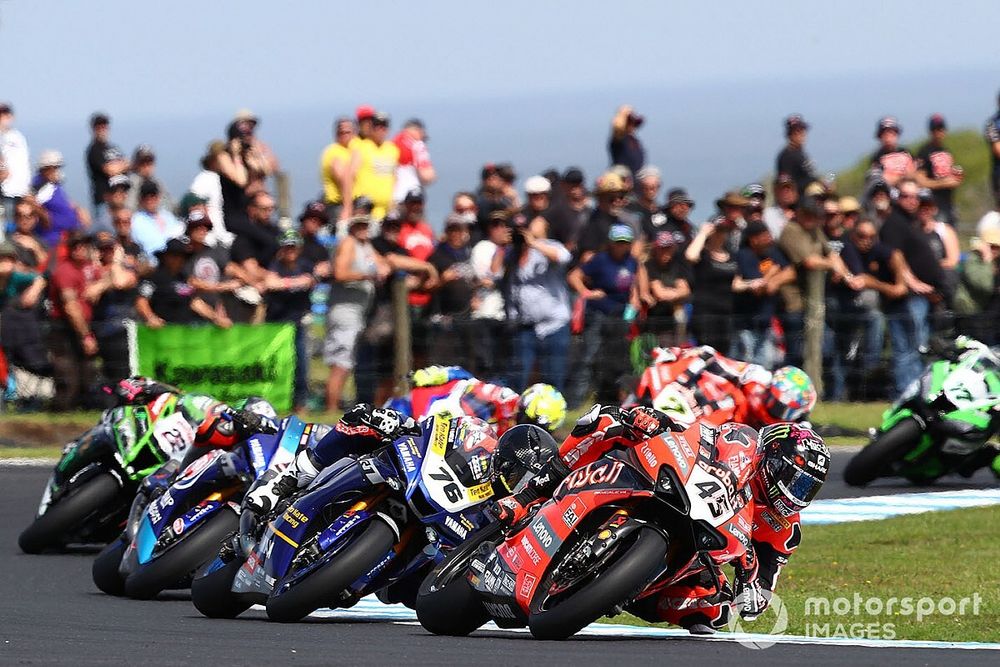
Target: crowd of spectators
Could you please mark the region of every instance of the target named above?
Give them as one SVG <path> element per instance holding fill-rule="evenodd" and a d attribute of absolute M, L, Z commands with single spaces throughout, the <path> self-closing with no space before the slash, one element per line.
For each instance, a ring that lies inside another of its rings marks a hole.
<path fill-rule="evenodd" d="M 1000 209 L 982 218 L 970 248 L 962 254 L 954 195 L 965 175 L 946 147 L 947 123 L 939 113 L 929 117 L 929 140 L 914 156 L 898 142 L 902 129 L 894 117 L 878 119 L 870 168 L 862 192 L 839 192 L 835 178 L 819 174 L 807 151 L 809 125 L 801 115 L 788 115 L 772 181 L 726 191 L 699 222 L 691 217 L 696 201 L 649 161 L 638 132 L 646 120 L 628 105 L 620 108 L 610 122 L 609 168 L 589 181 L 580 168 L 553 169 L 522 179 L 509 163 L 485 163 L 475 187 L 455 194 L 439 234 L 425 218 L 425 200 L 436 177 L 423 121 L 411 118 L 393 135 L 390 115 L 366 105 L 332 123 L 332 140 L 319 154 L 318 198 L 306 203 L 296 221 L 278 221 L 271 177 L 281 170 L 277 157 L 257 133 L 258 117 L 241 110 L 207 148 L 188 190 L 174 200 L 157 175 L 155 149 L 144 143 L 130 157 L 112 142 L 110 116 L 96 112 L 89 121 L 93 138 L 84 155 L 92 193 L 88 207 L 72 201 L 63 186 L 63 154 L 50 148 L 39 153 L 32 173 L 28 143 L 15 126 L 12 106 L 0 103 L 0 340 L 7 365 L 55 381 L 54 409 L 69 409 L 99 403 L 95 385 L 129 373 L 128 321 L 155 328 L 174 323 L 228 328 L 235 323 L 283 322 L 296 326 L 295 408 L 309 403 L 308 368 L 314 355 L 328 367 L 325 390 L 313 398 L 331 409 L 343 404 L 352 377 L 356 400 L 383 401 L 392 389 L 398 293 L 406 295 L 414 364 L 460 364 L 482 377 L 522 389 L 536 379 L 563 389 L 571 405 L 581 405 L 596 390 L 599 400 L 615 400 L 631 367 L 631 345 L 700 343 L 769 367 L 804 364 L 804 332 L 812 298 L 825 305 L 824 361 L 827 399 L 847 399 L 883 372 L 893 393 L 901 392 L 922 370 L 918 350 L 934 329 L 963 332 L 996 344 L 992 319 L 999 311 Z M 986 125 L 994 195 L 1000 195 L 1000 111 Z"/>

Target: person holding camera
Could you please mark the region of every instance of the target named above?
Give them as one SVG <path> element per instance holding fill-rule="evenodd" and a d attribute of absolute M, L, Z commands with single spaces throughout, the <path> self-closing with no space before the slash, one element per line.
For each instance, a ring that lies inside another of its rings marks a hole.
<path fill-rule="evenodd" d="M 636 135 L 636 131 L 644 124 L 644 117 L 636 113 L 630 105 L 622 105 L 617 111 L 612 121 L 612 133 L 609 143 L 610 165 L 623 165 L 629 168 L 632 174 L 637 174 L 645 164 L 645 151 L 643 145 Z"/>

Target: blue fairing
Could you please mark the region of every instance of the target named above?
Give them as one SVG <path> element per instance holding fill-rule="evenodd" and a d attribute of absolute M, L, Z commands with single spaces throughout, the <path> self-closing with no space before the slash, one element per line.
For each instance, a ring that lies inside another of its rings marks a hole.
<path fill-rule="evenodd" d="M 257 434 L 248 439 L 245 445 L 255 472 L 255 477 L 259 477 L 267 468 L 278 449 L 294 454 L 298 446 L 307 425 L 294 415 L 283 420 L 279 426 L 278 432 L 274 434 Z"/>

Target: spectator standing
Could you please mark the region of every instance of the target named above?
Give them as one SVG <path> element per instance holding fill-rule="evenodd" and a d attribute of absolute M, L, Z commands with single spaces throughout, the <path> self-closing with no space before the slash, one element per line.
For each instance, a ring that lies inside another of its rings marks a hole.
<path fill-rule="evenodd" d="M 691 294 L 690 268 L 687 264 L 680 249 L 685 245 L 682 233 L 671 231 L 659 231 L 653 242 L 651 255 L 637 276 L 641 301 L 648 308 L 646 318 L 646 330 L 656 336 L 658 345 L 668 347 L 679 346 L 684 342 L 678 331 L 678 325 L 687 320 L 683 309 Z"/>
<path fill-rule="evenodd" d="M 129 175 L 130 185 L 129 195 L 126 205 L 135 211 L 139 206 L 139 198 L 142 185 L 147 182 L 154 182 L 160 191 L 162 207 L 173 210 L 173 203 L 164 185 L 156 175 L 156 158 L 152 147 L 147 144 L 141 144 L 134 152 Z"/>
<path fill-rule="evenodd" d="M 243 158 L 248 170 L 248 183 L 246 187 L 247 196 L 251 196 L 260 190 L 266 189 L 266 178 L 280 171 L 280 165 L 274 151 L 255 134 L 260 121 L 258 117 L 248 109 L 242 109 L 237 112 L 227 129 L 227 135 L 230 140 L 236 140 L 240 142 Z"/>
<path fill-rule="evenodd" d="M 131 237 L 131 228 L 132 212 L 125 206 L 113 208 L 111 212 L 112 224 L 115 231 L 114 236 L 117 243 L 122 246 L 127 261 L 140 278 L 151 272 L 150 258 Z"/>
<path fill-rule="evenodd" d="M 379 112 L 372 117 L 371 137 L 358 142 L 355 149 L 358 154 L 357 173 L 353 191 L 354 197 L 367 197 L 374 204 L 371 215 L 373 220 L 381 220 L 392 207 L 396 168 L 399 162 L 399 148 L 388 139 L 390 119 L 387 113 Z"/>
<path fill-rule="evenodd" d="M 505 249 L 504 262 L 504 298 L 508 322 L 512 331 L 513 355 L 512 374 L 516 389 L 522 390 L 530 384 L 536 361 L 538 362 L 540 381 L 564 391 L 567 366 L 567 355 L 570 339 L 570 303 L 566 280 L 566 270 L 572 258 L 570 253 L 560 242 L 548 239 L 546 225 L 543 218 L 537 218 L 529 224 L 516 225 L 510 247 Z"/>
<path fill-rule="evenodd" d="M 323 190 L 323 199 L 329 221 L 345 221 L 354 215 L 351 204 L 355 195 L 354 186 L 361 155 L 352 149 L 359 144 L 354 123 L 350 118 L 342 117 L 334 122 L 334 139 L 323 151 L 320 158 L 320 179 Z M 338 235 L 345 230 L 338 229 Z"/>
<path fill-rule="evenodd" d="M 333 261 L 333 283 L 330 294 L 330 306 L 327 319 L 327 336 L 323 350 L 324 361 L 330 368 L 326 389 L 326 409 L 331 410 L 339 409 L 344 384 L 355 367 L 357 340 L 365 328 L 366 315 L 372 303 L 376 285 L 389 277 L 389 267 L 383 258 L 374 250 L 368 236 L 370 219 L 366 216 L 356 216 L 350 220 L 347 236 L 338 244 Z"/>
<path fill-rule="evenodd" d="M 191 252 L 185 238 L 172 238 L 156 254 L 158 261 L 156 269 L 139 284 L 136 311 L 146 325 L 152 328 L 160 328 L 167 324 L 193 324 L 207 321 L 224 329 L 233 325 L 228 317 L 214 309 L 199 296 L 189 282 L 186 267 Z"/>
<path fill-rule="evenodd" d="M 471 367 L 472 351 L 478 342 L 473 335 L 471 312 L 477 281 L 471 260 L 470 233 L 469 225 L 463 217 L 452 214 L 445 220 L 444 241 L 438 245 L 428 259 L 440 275 L 440 286 L 434 291 L 430 307 L 430 341 L 428 357 L 432 364 L 457 365 L 467 368 Z"/>
<path fill-rule="evenodd" d="M 774 184 L 775 205 L 765 208 L 763 215 L 763 220 L 774 238 L 779 239 L 786 224 L 794 218 L 799 199 L 799 194 L 795 181 L 789 174 L 779 173 Z"/>
<path fill-rule="evenodd" d="M 852 231 L 861 218 L 862 212 L 861 206 L 858 200 L 852 196 L 844 196 L 839 199 L 839 204 L 843 219 L 843 223 L 844 229 L 848 232 Z"/>
<path fill-rule="evenodd" d="M 220 183 L 224 224 L 227 231 L 234 235 L 256 235 L 256 229 L 248 218 L 248 212 L 252 198 L 258 193 L 264 191 L 263 183 L 267 167 L 265 159 L 254 146 L 251 123 L 245 122 L 230 124 L 225 152 L 214 153 L 214 159 L 210 163 L 218 172 Z M 210 146 L 210 151 L 216 147 Z"/>
<path fill-rule="evenodd" d="M 581 262 L 585 262 L 596 253 L 604 250 L 608 242 L 608 236 L 611 226 L 618 224 L 625 224 L 619 215 L 626 203 L 627 192 L 624 181 L 616 174 L 607 171 L 596 182 L 594 192 L 596 207 L 581 232 L 579 236 L 577 249 Z"/>
<path fill-rule="evenodd" d="M 503 250 L 512 240 L 509 216 L 506 212 L 495 212 L 489 222 L 487 236 L 472 248 L 470 259 L 477 286 L 471 305 L 471 324 L 476 344 L 471 348 L 474 359 L 472 371 L 479 377 L 505 384 L 510 384 L 506 379 L 506 368 L 503 363 L 506 358 L 505 312 L 503 295 L 500 288 L 503 278 Z"/>
<path fill-rule="evenodd" d="M 133 215 L 132 226 L 132 236 L 147 255 L 153 255 L 163 248 L 168 240 L 183 234 L 184 228 L 174 215 L 162 205 L 162 194 L 155 181 L 147 181 L 142 184 L 139 194 L 139 207 Z"/>
<path fill-rule="evenodd" d="M 776 173 L 789 175 L 801 197 L 804 193 L 806 186 L 818 179 L 813 162 L 805 152 L 805 143 L 810 125 L 798 114 L 792 114 L 785 119 L 785 134 L 787 142 L 785 146 L 779 153 L 776 160 Z"/>
<path fill-rule="evenodd" d="M 92 201 L 94 207 L 93 216 L 94 226 L 91 231 L 110 231 L 110 218 L 105 209 L 107 205 L 105 194 L 111 189 L 110 179 L 118 175 L 125 176 L 130 165 L 121 150 L 110 142 L 110 117 L 101 112 L 97 112 L 91 116 L 90 122 L 92 134 L 92 139 L 86 150 L 86 162 L 91 185 Z"/>
<path fill-rule="evenodd" d="M 308 397 L 308 382 L 309 360 L 305 319 L 311 309 L 310 292 L 316 283 L 311 262 L 302 256 L 303 243 L 300 234 L 293 230 L 288 230 L 279 237 L 277 255 L 269 267 L 265 283 L 267 288 L 267 322 L 294 324 L 295 328 L 296 365 L 293 392 L 293 403 L 296 413 L 305 409 Z"/>
<path fill-rule="evenodd" d="M 635 198 L 627 204 L 622 215 L 631 218 L 629 222 L 633 228 L 638 231 L 638 235 L 647 243 L 652 243 L 658 233 L 662 229 L 667 219 L 658 202 L 659 191 L 662 185 L 661 172 L 656 166 L 648 165 L 637 172 Z"/>
<path fill-rule="evenodd" d="M 881 177 L 877 177 L 869 188 L 869 203 L 867 213 L 868 217 L 875 223 L 877 230 L 881 228 L 892 212 L 892 203 L 891 188 Z"/>
<path fill-rule="evenodd" d="M 732 336 L 732 316 L 733 296 L 732 285 L 737 270 L 735 258 L 729 251 L 729 238 L 735 230 L 733 223 L 720 216 L 703 224 L 685 251 L 685 257 L 692 267 L 692 298 L 693 310 L 691 318 L 692 333 L 700 345 L 708 345 L 720 351 L 729 349 Z"/>
<path fill-rule="evenodd" d="M 476 197 L 478 238 L 484 238 L 489 224 L 490 216 L 497 211 L 512 210 L 516 207 L 515 201 L 506 193 L 506 184 L 500 173 L 498 166 L 492 163 L 488 163 L 482 167 L 480 174 L 480 184 Z"/>
<path fill-rule="evenodd" d="M 12 219 L 15 200 L 28 195 L 31 191 L 30 186 L 31 176 L 29 148 L 24 135 L 14 127 L 15 116 L 12 106 L 7 103 L 0 103 L 0 173 L 0 206 L 5 212 L 0 217 L 0 224 Z"/>
<path fill-rule="evenodd" d="M 188 248 L 189 252 L 185 268 L 189 283 L 195 290 L 195 295 L 207 304 L 220 317 L 224 316 L 235 321 L 245 322 L 249 320 L 244 317 L 231 317 L 226 306 L 235 300 L 234 294 L 243 284 L 240 280 L 227 276 L 226 271 L 230 257 L 229 251 L 222 245 L 211 246 L 207 243 L 214 224 L 204 211 L 195 209 L 190 212 L 186 221 L 185 232 L 189 242 Z M 233 311 L 241 312 L 237 306 Z"/>
<path fill-rule="evenodd" d="M 956 287 L 958 278 L 957 269 L 961 255 L 959 239 L 954 227 L 939 219 L 939 212 L 933 191 L 923 188 L 918 191 L 919 206 L 917 212 L 917 217 L 921 230 L 925 236 L 941 268 L 942 274 L 942 285 L 941 293 L 946 303 L 950 304 Z"/>
<path fill-rule="evenodd" d="M 32 182 L 36 200 L 48 213 L 49 225 L 41 234 L 43 240 L 50 246 L 55 246 L 69 234 L 82 228 L 89 228 L 91 223 L 90 214 L 82 207 L 72 202 L 63 184 L 63 156 L 59 151 L 45 150 L 40 155 L 38 162 L 38 172 Z"/>
<path fill-rule="evenodd" d="M 898 142 L 902 129 L 895 117 L 885 116 L 879 120 L 875 136 L 880 144 L 879 149 L 872 155 L 871 164 L 881 169 L 883 179 L 890 187 L 894 187 L 903 177 L 913 177 L 916 169 L 916 164 L 911 153 L 900 146 Z"/>
<path fill-rule="evenodd" d="M 636 135 L 637 130 L 644 124 L 644 117 L 636 113 L 631 106 L 623 105 L 618 110 L 612 120 L 612 127 L 609 145 L 610 165 L 625 165 L 633 174 L 637 174 L 645 164 L 646 159 L 644 147 Z"/>
<path fill-rule="evenodd" d="M 578 406 L 584 404 L 593 383 L 597 393 L 596 401 L 600 403 L 617 402 L 619 398 L 617 389 L 619 378 L 627 372 L 627 335 L 630 324 L 639 308 L 637 282 L 638 262 L 631 254 L 632 245 L 636 239 L 634 231 L 628 224 L 614 224 L 609 231 L 608 248 L 593 255 L 589 260 L 570 271 L 567 279 L 569 284 L 586 302 L 582 356 L 575 365 L 568 393 L 569 404 Z"/>
<path fill-rule="evenodd" d="M 937 207 L 945 222 L 954 227 L 957 223 L 954 207 L 954 192 L 962 183 L 965 171 L 955 163 L 953 155 L 943 144 L 948 131 L 944 117 L 940 114 L 933 114 L 929 121 L 930 140 L 918 151 L 916 158 L 917 169 L 915 177 L 919 186 L 931 189 Z"/>
<path fill-rule="evenodd" d="M 226 153 L 226 143 L 215 139 L 210 143 L 200 163 L 202 168 L 194 178 L 189 188 L 189 193 L 205 201 L 208 215 L 214 225 L 209 238 L 209 245 L 221 244 L 228 248 L 232 244 L 233 236 L 228 230 L 226 226 L 223 201 L 223 193 L 220 172 L 220 156 Z M 185 218 L 190 211 L 179 211 Z"/>
<path fill-rule="evenodd" d="M 541 217 L 545 219 L 547 225 L 550 225 L 551 182 L 543 176 L 538 175 L 527 178 L 524 185 L 527 202 L 521 211 L 529 223 L 536 217 Z"/>
<path fill-rule="evenodd" d="M 763 222 L 763 212 L 765 207 L 766 191 L 763 185 L 758 183 L 750 183 L 739 194 L 748 201 L 747 205 L 743 208 L 743 217 L 747 224 L 755 222 Z"/>
<path fill-rule="evenodd" d="M 779 289 L 795 280 L 796 275 L 788 260 L 776 246 L 768 228 L 763 222 L 756 221 L 748 224 L 745 231 L 746 245 L 739 250 L 736 256 L 737 271 L 732 286 L 734 294 L 733 306 L 736 332 L 729 356 L 767 367 L 772 367 L 772 319 L 776 316 L 779 303 Z"/>
<path fill-rule="evenodd" d="M 677 233 L 682 236 L 682 251 L 694 237 L 694 227 L 690 219 L 690 214 L 696 204 L 684 188 L 673 188 L 668 193 L 665 209 L 666 213 L 665 230 Z"/>
<path fill-rule="evenodd" d="M 273 221 L 273 215 L 276 208 L 274 200 L 267 192 L 261 191 L 251 197 L 247 211 L 247 218 L 250 226 L 244 231 L 237 233 L 231 249 L 231 259 L 242 273 L 237 276 L 249 285 L 260 287 L 266 270 L 274 258 L 277 248 L 277 241 L 280 231 Z"/>
<path fill-rule="evenodd" d="M 85 292 L 86 299 L 94 304 L 92 327 L 97 342 L 105 382 L 112 385 L 134 374 L 135 369 L 131 368 L 127 329 L 127 323 L 136 319 L 135 302 L 138 295 L 137 287 L 139 282 L 135 265 L 129 261 L 124 249 L 110 233 L 100 232 L 95 240 L 101 272 L 100 278 L 88 285 Z"/>
<path fill-rule="evenodd" d="M 733 257 L 742 245 L 742 237 L 746 224 L 744 213 L 746 207 L 750 204 L 750 200 L 734 190 L 726 193 L 715 202 L 720 213 L 730 231 L 727 237 L 727 249 Z"/>
<path fill-rule="evenodd" d="M 65 411 L 81 407 L 97 379 L 94 358 L 98 351 L 97 341 L 91 328 L 92 305 L 85 297 L 87 286 L 100 278 L 100 267 L 92 258 L 94 248 L 90 237 L 77 233 L 67 239 L 68 256 L 66 261 L 59 262 L 51 276 L 49 296 L 52 305 L 51 312 L 52 319 L 48 339 L 54 373 L 55 391 L 53 410 Z"/>
<path fill-rule="evenodd" d="M 988 228 L 983 231 L 959 268 L 959 280 L 955 298 L 956 322 L 956 329 L 958 333 L 970 336 L 988 345 L 995 345 L 1000 339 L 996 331 L 996 323 L 1000 313 L 1000 229 Z"/>
<path fill-rule="evenodd" d="M 326 279 L 331 275 L 330 250 L 319 239 L 320 231 L 329 224 L 329 219 L 326 206 L 323 201 L 318 200 L 307 203 L 299 216 L 300 232 L 302 239 L 301 257 L 309 263 L 315 276 L 321 279 Z"/>
<path fill-rule="evenodd" d="M 990 181 L 995 203 L 1000 209 L 1000 95 L 998 95 L 998 109 L 996 113 L 987 120 L 984 135 L 990 149 L 991 165 Z"/>
<path fill-rule="evenodd" d="M 581 231 L 592 213 L 593 208 L 586 191 L 584 174 L 579 168 L 571 167 L 565 171 L 560 181 L 562 191 L 561 196 L 557 197 L 549 216 L 551 236 L 572 252 L 576 251 L 578 239 Z"/>
<path fill-rule="evenodd" d="M 25 267 L 38 272 L 44 272 L 49 268 L 50 260 L 50 254 L 49 249 L 39 235 L 40 212 L 43 211 L 30 196 L 19 200 L 15 206 L 14 215 L 14 230 L 9 239 L 17 247 L 19 260 Z"/>
<path fill-rule="evenodd" d="M 48 352 L 41 329 L 41 304 L 47 283 L 44 277 L 37 272 L 17 270 L 17 249 L 10 241 L 0 241 L 0 345 L 8 364 L 20 367 L 36 375 L 46 376 L 52 374 L 48 358 Z"/>
<path fill-rule="evenodd" d="M 399 202 L 412 189 L 417 188 L 424 190 L 436 180 L 436 172 L 426 145 L 427 136 L 424 124 L 420 119 L 410 119 L 403 125 L 403 129 L 392 139 L 399 151 L 399 159 L 396 171 L 396 181 L 394 187 L 393 202 Z"/>

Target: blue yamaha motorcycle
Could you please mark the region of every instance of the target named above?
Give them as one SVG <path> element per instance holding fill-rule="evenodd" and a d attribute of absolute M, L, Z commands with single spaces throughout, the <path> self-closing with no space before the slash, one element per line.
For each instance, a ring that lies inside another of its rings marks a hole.
<path fill-rule="evenodd" d="M 271 620 L 295 622 L 321 607 L 348 607 L 375 591 L 383 602 L 402 602 L 413 606 L 421 579 L 449 550 L 466 539 L 470 533 L 492 520 L 484 505 L 492 496 L 492 453 L 497 441 L 490 426 L 478 418 L 440 415 L 421 421 L 422 435 L 403 437 L 366 455 L 345 457 L 322 471 L 306 489 L 280 504 L 260 525 L 260 537 L 230 540 L 192 583 L 192 602 L 205 616 L 233 618 L 255 604 L 264 604 Z"/>
<path fill-rule="evenodd" d="M 92 573 L 96 585 L 106 593 L 142 599 L 153 598 L 163 590 L 189 587 L 193 572 L 216 554 L 221 543 L 238 528 L 239 504 L 249 487 L 270 467 L 284 467 L 291 462 L 299 446 L 324 435 L 331 427 L 304 423 L 296 417 L 289 417 L 281 422 L 276 432 L 260 432 L 228 450 L 210 450 L 187 466 L 168 487 L 142 491 L 136 496 L 123 535 L 104 549 L 94 562 Z"/>

